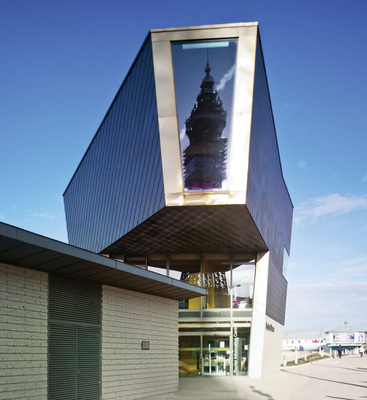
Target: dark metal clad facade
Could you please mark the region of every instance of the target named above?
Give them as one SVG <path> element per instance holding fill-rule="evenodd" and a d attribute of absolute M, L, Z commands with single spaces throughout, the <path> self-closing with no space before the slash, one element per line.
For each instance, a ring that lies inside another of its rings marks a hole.
<path fill-rule="evenodd" d="M 260 41 L 258 39 L 256 54 L 256 60 L 251 131 L 249 163 L 247 206 L 262 236 L 270 249 L 274 252 L 275 248 L 281 248 L 280 261 L 276 264 L 281 266 L 283 262 L 283 246 L 289 251 L 291 234 L 293 207 L 283 177 L 275 128 L 271 103 Z"/>
<path fill-rule="evenodd" d="M 247 205 L 254 220 L 270 251 L 270 261 L 269 270 L 266 314 L 284 326 L 287 284 L 283 274 L 283 261 L 285 248 L 289 253 L 291 232 L 293 208 L 283 177 L 269 92 L 260 40 L 257 41 L 256 60 L 250 147 Z"/>
<path fill-rule="evenodd" d="M 268 279 L 267 299 L 267 303 L 266 314 L 271 318 L 278 322 L 284 326 L 285 322 L 286 301 L 287 295 L 288 282 L 280 271 L 271 264 L 270 263 Z"/>
<path fill-rule="evenodd" d="M 64 195 L 64 199 L 69 243 L 99 253 L 105 248 L 155 213 L 164 206 L 164 196 L 157 113 L 151 43 L 149 38 L 137 58 L 76 172 Z"/>
<path fill-rule="evenodd" d="M 49 352 L 48 375 L 48 400 L 95 400 L 100 399 L 101 385 L 101 285 L 69 279 L 65 277 L 50 275 L 49 290 Z"/>

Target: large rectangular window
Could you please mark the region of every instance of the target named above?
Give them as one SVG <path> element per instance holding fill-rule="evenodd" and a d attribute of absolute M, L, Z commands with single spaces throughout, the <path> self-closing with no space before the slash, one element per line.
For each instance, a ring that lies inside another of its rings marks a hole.
<path fill-rule="evenodd" d="M 184 191 L 199 191 L 224 190 L 228 189 L 227 178 L 227 155 L 231 129 L 234 80 L 236 61 L 237 39 L 226 39 L 224 40 L 214 40 L 179 42 L 172 43 L 172 56 L 174 73 L 176 100 L 180 139 L 184 187 Z"/>
<path fill-rule="evenodd" d="M 247 263 L 233 268 L 232 274 L 233 308 L 245 309 L 252 308 L 253 293 L 254 285 L 255 263 Z"/>

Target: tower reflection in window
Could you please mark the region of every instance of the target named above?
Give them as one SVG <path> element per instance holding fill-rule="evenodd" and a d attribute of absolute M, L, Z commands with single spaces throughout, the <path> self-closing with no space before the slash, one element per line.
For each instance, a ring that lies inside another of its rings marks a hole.
<path fill-rule="evenodd" d="M 180 134 L 180 139 L 184 184 L 184 190 L 219 190 L 227 188 L 227 153 L 231 127 L 234 79 L 237 42 L 234 38 L 233 40 L 178 42 L 172 44 L 172 54 L 174 70 L 177 112 Z"/>

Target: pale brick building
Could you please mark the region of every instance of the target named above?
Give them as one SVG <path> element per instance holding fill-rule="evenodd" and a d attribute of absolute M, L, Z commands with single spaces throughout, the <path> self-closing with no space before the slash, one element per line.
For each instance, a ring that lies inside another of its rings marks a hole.
<path fill-rule="evenodd" d="M 0 400 L 15 400 L 135 399 L 151 395 L 172 392 L 178 389 L 178 326 L 177 301 L 203 294 L 205 290 L 114 260 L 1 223 L 0 225 Z"/>

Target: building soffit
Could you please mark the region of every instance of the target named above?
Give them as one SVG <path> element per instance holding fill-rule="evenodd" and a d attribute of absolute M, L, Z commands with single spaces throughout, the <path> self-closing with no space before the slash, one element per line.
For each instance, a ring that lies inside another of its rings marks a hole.
<path fill-rule="evenodd" d="M 210 206 L 190 206 L 166 207 L 135 228 L 105 249 L 102 253 L 118 258 L 124 255 L 138 255 L 143 256 L 156 254 L 223 253 L 247 253 L 249 260 L 254 258 L 258 251 L 267 251 L 267 247 L 245 205 L 212 205 Z"/>
<path fill-rule="evenodd" d="M 189 284 L 149 271 L 138 268 L 119 261 L 96 254 L 82 249 L 5 224 L 0 222 L 0 263 L 22 267 L 50 273 L 61 274 L 72 278 L 85 280 L 152 295 L 178 300 L 191 298 L 206 294 L 205 290 Z"/>

